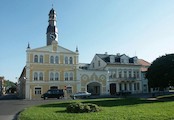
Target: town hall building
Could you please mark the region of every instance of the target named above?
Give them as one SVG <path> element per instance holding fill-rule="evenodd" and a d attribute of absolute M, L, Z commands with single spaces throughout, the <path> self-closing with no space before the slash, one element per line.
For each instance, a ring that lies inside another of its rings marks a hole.
<path fill-rule="evenodd" d="M 63 47 L 59 45 L 59 41 L 58 36 L 59 35 L 58 30 L 56 23 L 56 11 L 52 8 L 49 13 L 49 17 L 47 30 L 46 35 L 46 45 L 42 47 L 31 49 L 29 43 L 26 52 L 26 64 L 23 70 L 19 79 L 19 83 L 18 88 L 19 97 L 27 99 L 39 99 L 43 93 L 50 89 L 63 89 L 66 94 L 66 97 L 69 97 L 71 94 L 82 91 L 87 91 L 94 95 L 114 95 L 119 92 L 128 91 L 132 93 L 132 94 L 137 93 L 143 93 L 148 92 L 148 87 L 147 80 L 142 77 L 142 69 L 151 65 L 149 63 L 136 57 L 130 57 L 124 54 L 120 54 L 112 55 L 106 53 L 102 54 L 96 54 L 92 60 L 90 64 L 85 64 L 79 63 L 79 52 L 77 48 L 73 51 Z M 146 63 L 146 67 L 141 63 Z"/>

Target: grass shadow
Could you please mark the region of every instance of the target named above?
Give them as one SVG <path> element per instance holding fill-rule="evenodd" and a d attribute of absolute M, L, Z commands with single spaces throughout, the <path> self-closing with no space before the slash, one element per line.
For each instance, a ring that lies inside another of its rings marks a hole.
<path fill-rule="evenodd" d="M 67 113 L 67 111 L 66 110 L 63 110 L 59 111 L 54 112 L 56 113 Z"/>
<path fill-rule="evenodd" d="M 131 105 L 140 104 L 151 103 L 158 102 L 160 101 L 153 100 L 149 100 L 137 98 L 114 98 L 116 99 L 112 99 L 104 100 L 105 99 L 101 100 L 87 101 L 82 102 L 85 103 L 90 103 L 97 104 L 99 106 L 103 107 L 107 107 L 122 106 Z"/>
<path fill-rule="evenodd" d="M 47 104 L 37 106 L 39 107 L 68 107 L 66 106 L 73 102 L 76 102 L 89 103 L 95 104 L 102 107 L 108 107 L 121 106 L 132 105 L 139 104 L 152 103 L 157 102 L 161 102 L 163 101 L 151 100 L 136 98 L 108 98 L 110 99 L 105 98 L 103 99 L 95 99 L 81 100 L 77 100 L 66 102 L 57 103 Z"/>

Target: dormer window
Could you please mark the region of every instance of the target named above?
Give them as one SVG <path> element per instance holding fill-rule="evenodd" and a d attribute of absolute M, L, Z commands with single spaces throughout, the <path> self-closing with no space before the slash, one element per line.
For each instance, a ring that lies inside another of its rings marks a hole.
<path fill-rule="evenodd" d="M 95 66 L 93 62 L 92 66 L 94 69 Z"/>
<path fill-rule="evenodd" d="M 100 66 L 100 61 L 98 61 L 98 66 Z"/>

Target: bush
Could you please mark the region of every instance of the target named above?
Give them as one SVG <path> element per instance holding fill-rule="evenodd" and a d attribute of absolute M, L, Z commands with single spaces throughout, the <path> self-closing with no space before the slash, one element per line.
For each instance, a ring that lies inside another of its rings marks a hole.
<path fill-rule="evenodd" d="M 70 113 L 84 113 L 95 112 L 99 112 L 101 110 L 99 106 L 95 104 L 87 103 L 88 104 L 80 103 L 73 103 L 69 104 L 66 108 L 67 112 Z"/>

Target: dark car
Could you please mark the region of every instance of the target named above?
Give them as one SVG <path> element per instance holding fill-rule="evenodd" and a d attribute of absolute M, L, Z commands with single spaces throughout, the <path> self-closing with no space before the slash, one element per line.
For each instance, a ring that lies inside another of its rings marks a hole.
<path fill-rule="evenodd" d="M 50 98 L 55 98 L 59 99 L 64 97 L 64 94 L 63 89 L 51 89 L 49 90 L 40 97 L 45 99 L 43 100 Z"/>

